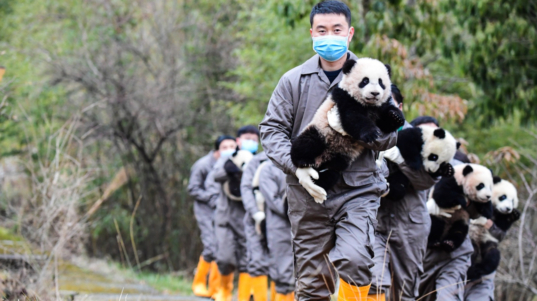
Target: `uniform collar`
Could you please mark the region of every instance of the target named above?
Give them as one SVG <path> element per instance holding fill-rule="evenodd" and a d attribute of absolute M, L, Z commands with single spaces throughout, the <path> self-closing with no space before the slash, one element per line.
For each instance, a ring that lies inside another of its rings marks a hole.
<path fill-rule="evenodd" d="M 319 73 L 323 71 L 320 64 L 320 57 L 317 53 L 315 55 L 305 62 L 302 66 L 301 74 L 304 75 L 308 74 Z M 348 58 L 346 59 L 352 59 L 357 60 L 358 58 L 355 54 L 348 50 L 347 54 Z"/>

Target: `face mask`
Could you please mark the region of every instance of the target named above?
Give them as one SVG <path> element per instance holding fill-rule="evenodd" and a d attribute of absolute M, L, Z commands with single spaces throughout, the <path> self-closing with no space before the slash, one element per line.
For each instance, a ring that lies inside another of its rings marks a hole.
<path fill-rule="evenodd" d="M 336 61 L 343 57 L 347 52 L 347 43 L 348 37 L 328 35 L 329 36 L 321 36 L 312 38 L 313 42 L 313 48 L 315 52 L 319 54 L 320 57 L 327 61 L 331 62 Z"/>
<path fill-rule="evenodd" d="M 252 140 L 242 140 L 241 149 L 249 151 L 252 153 L 253 153 L 257 152 L 258 148 L 258 142 L 256 142 Z"/>
<path fill-rule="evenodd" d="M 235 151 L 235 149 L 227 149 L 229 150 L 220 151 L 220 157 L 223 158 L 227 158 L 231 157 L 231 156 Z"/>

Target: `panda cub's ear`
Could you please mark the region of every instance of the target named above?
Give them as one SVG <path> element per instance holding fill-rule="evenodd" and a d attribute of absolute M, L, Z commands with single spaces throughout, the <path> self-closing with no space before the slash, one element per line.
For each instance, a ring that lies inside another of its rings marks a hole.
<path fill-rule="evenodd" d="M 391 80 L 391 66 L 387 64 L 385 64 L 385 65 L 387 69 L 388 74 Z"/>
<path fill-rule="evenodd" d="M 493 184 L 497 184 L 497 183 L 501 182 L 502 179 L 500 177 L 496 176 L 494 176 L 493 179 Z"/>
<path fill-rule="evenodd" d="M 439 137 L 437 138 L 444 139 L 445 137 L 445 130 L 441 128 L 436 129 L 433 133 L 434 133 L 434 136 Z"/>
<path fill-rule="evenodd" d="M 463 176 L 467 176 L 469 174 L 473 172 L 473 168 L 469 165 L 465 165 L 467 166 L 463 169 Z"/>
<path fill-rule="evenodd" d="M 458 151 L 459 147 L 460 149 L 461 143 L 457 141 L 456 144 L 456 148 Z"/>
<path fill-rule="evenodd" d="M 356 63 L 356 60 L 352 59 L 348 59 L 343 66 L 342 70 L 344 74 L 349 74 Z"/>

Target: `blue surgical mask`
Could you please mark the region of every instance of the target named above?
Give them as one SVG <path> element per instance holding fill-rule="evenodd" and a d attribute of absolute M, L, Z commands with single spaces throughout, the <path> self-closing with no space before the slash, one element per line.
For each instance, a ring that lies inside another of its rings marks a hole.
<path fill-rule="evenodd" d="M 313 43 L 313 50 L 318 53 L 320 57 L 327 61 L 331 62 L 336 61 L 342 58 L 347 52 L 348 48 L 347 44 L 348 38 L 347 36 L 340 36 L 328 35 L 326 36 L 312 37 Z"/>
<path fill-rule="evenodd" d="M 258 149 L 258 142 L 251 140 L 242 140 L 241 147 L 242 150 L 246 150 L 251 152 L 252 153 L 256 153 Z"/>
<path fill-rule="evenodd" d="M 233 149 L 227 149 L 229 150 L 220 151 L 220 157 L 223 158 L 227 158 L 231 157 L 231 155 L 237 150 Z"/>

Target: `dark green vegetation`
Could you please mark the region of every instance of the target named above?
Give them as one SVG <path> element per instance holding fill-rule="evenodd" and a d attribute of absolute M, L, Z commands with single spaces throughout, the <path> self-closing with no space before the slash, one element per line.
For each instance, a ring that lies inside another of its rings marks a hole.
<path fill-rule="evenodd" d="M 9 106 L 2 108 L 0 146 L 2 157 L 13 155 L 46 163 L 55 155 L 46 149 L 63 125 L 76 121 L 75 142 L 64 149 L 67 154 L 80 154 L 80 166 L 91 175 L 76 209 L 82 217 L 103 194 L 110 195 L 87 221 L 84 250 L 94 256 L 110 256 L 127 266 L 163 271 L 190 269 L 199 257 L 200 246 L 196 224 L 192 212 L 192 201 L 186 190 L 191 164 L 209 150 L 215 137 L 245 123 L 256 124 L 260 122 L 273 89 L 284 72 L 308 59 L 313 54 L 309 32 L 309 12 L 315 0 L 262 1 L 240 0 L 81 1 L 67 0 L 0 0 L 0 62 L 7 70 L 0 88 Z M 469 142 L 468 151 L 476 153 L 484 163 L 485 154 L 507 145 L 521 154 L 536 154 L 536 140 L 530 133 L 536 131 L 537 29 L 537 1 L 456 0 L 392 1 L 347 1 L 352 11 L 356 32 L 351 48 L 357 55 L 377 58 L 391 65 L 394 72 L 393 79 L 405 96 L 405 112 L 409 120 L 421 114 L 430 114 L 439 118 L 443 126 Z M 21 194 L 2 194 L 0 213 L 7 220 L 16 219 L 17 212 L 10 209 Z M 123 168 L 126 173 L 126 181 L 112 181 Z M 493 159 L 486 161 L 500 173 L 502 165 Z M 520 160 L 527 165 L 536 164 L 523 155 Z M 124 244 L 118 247 L 118 229 Z M 138 199 L 141 203 L 133 216 Z"/>

